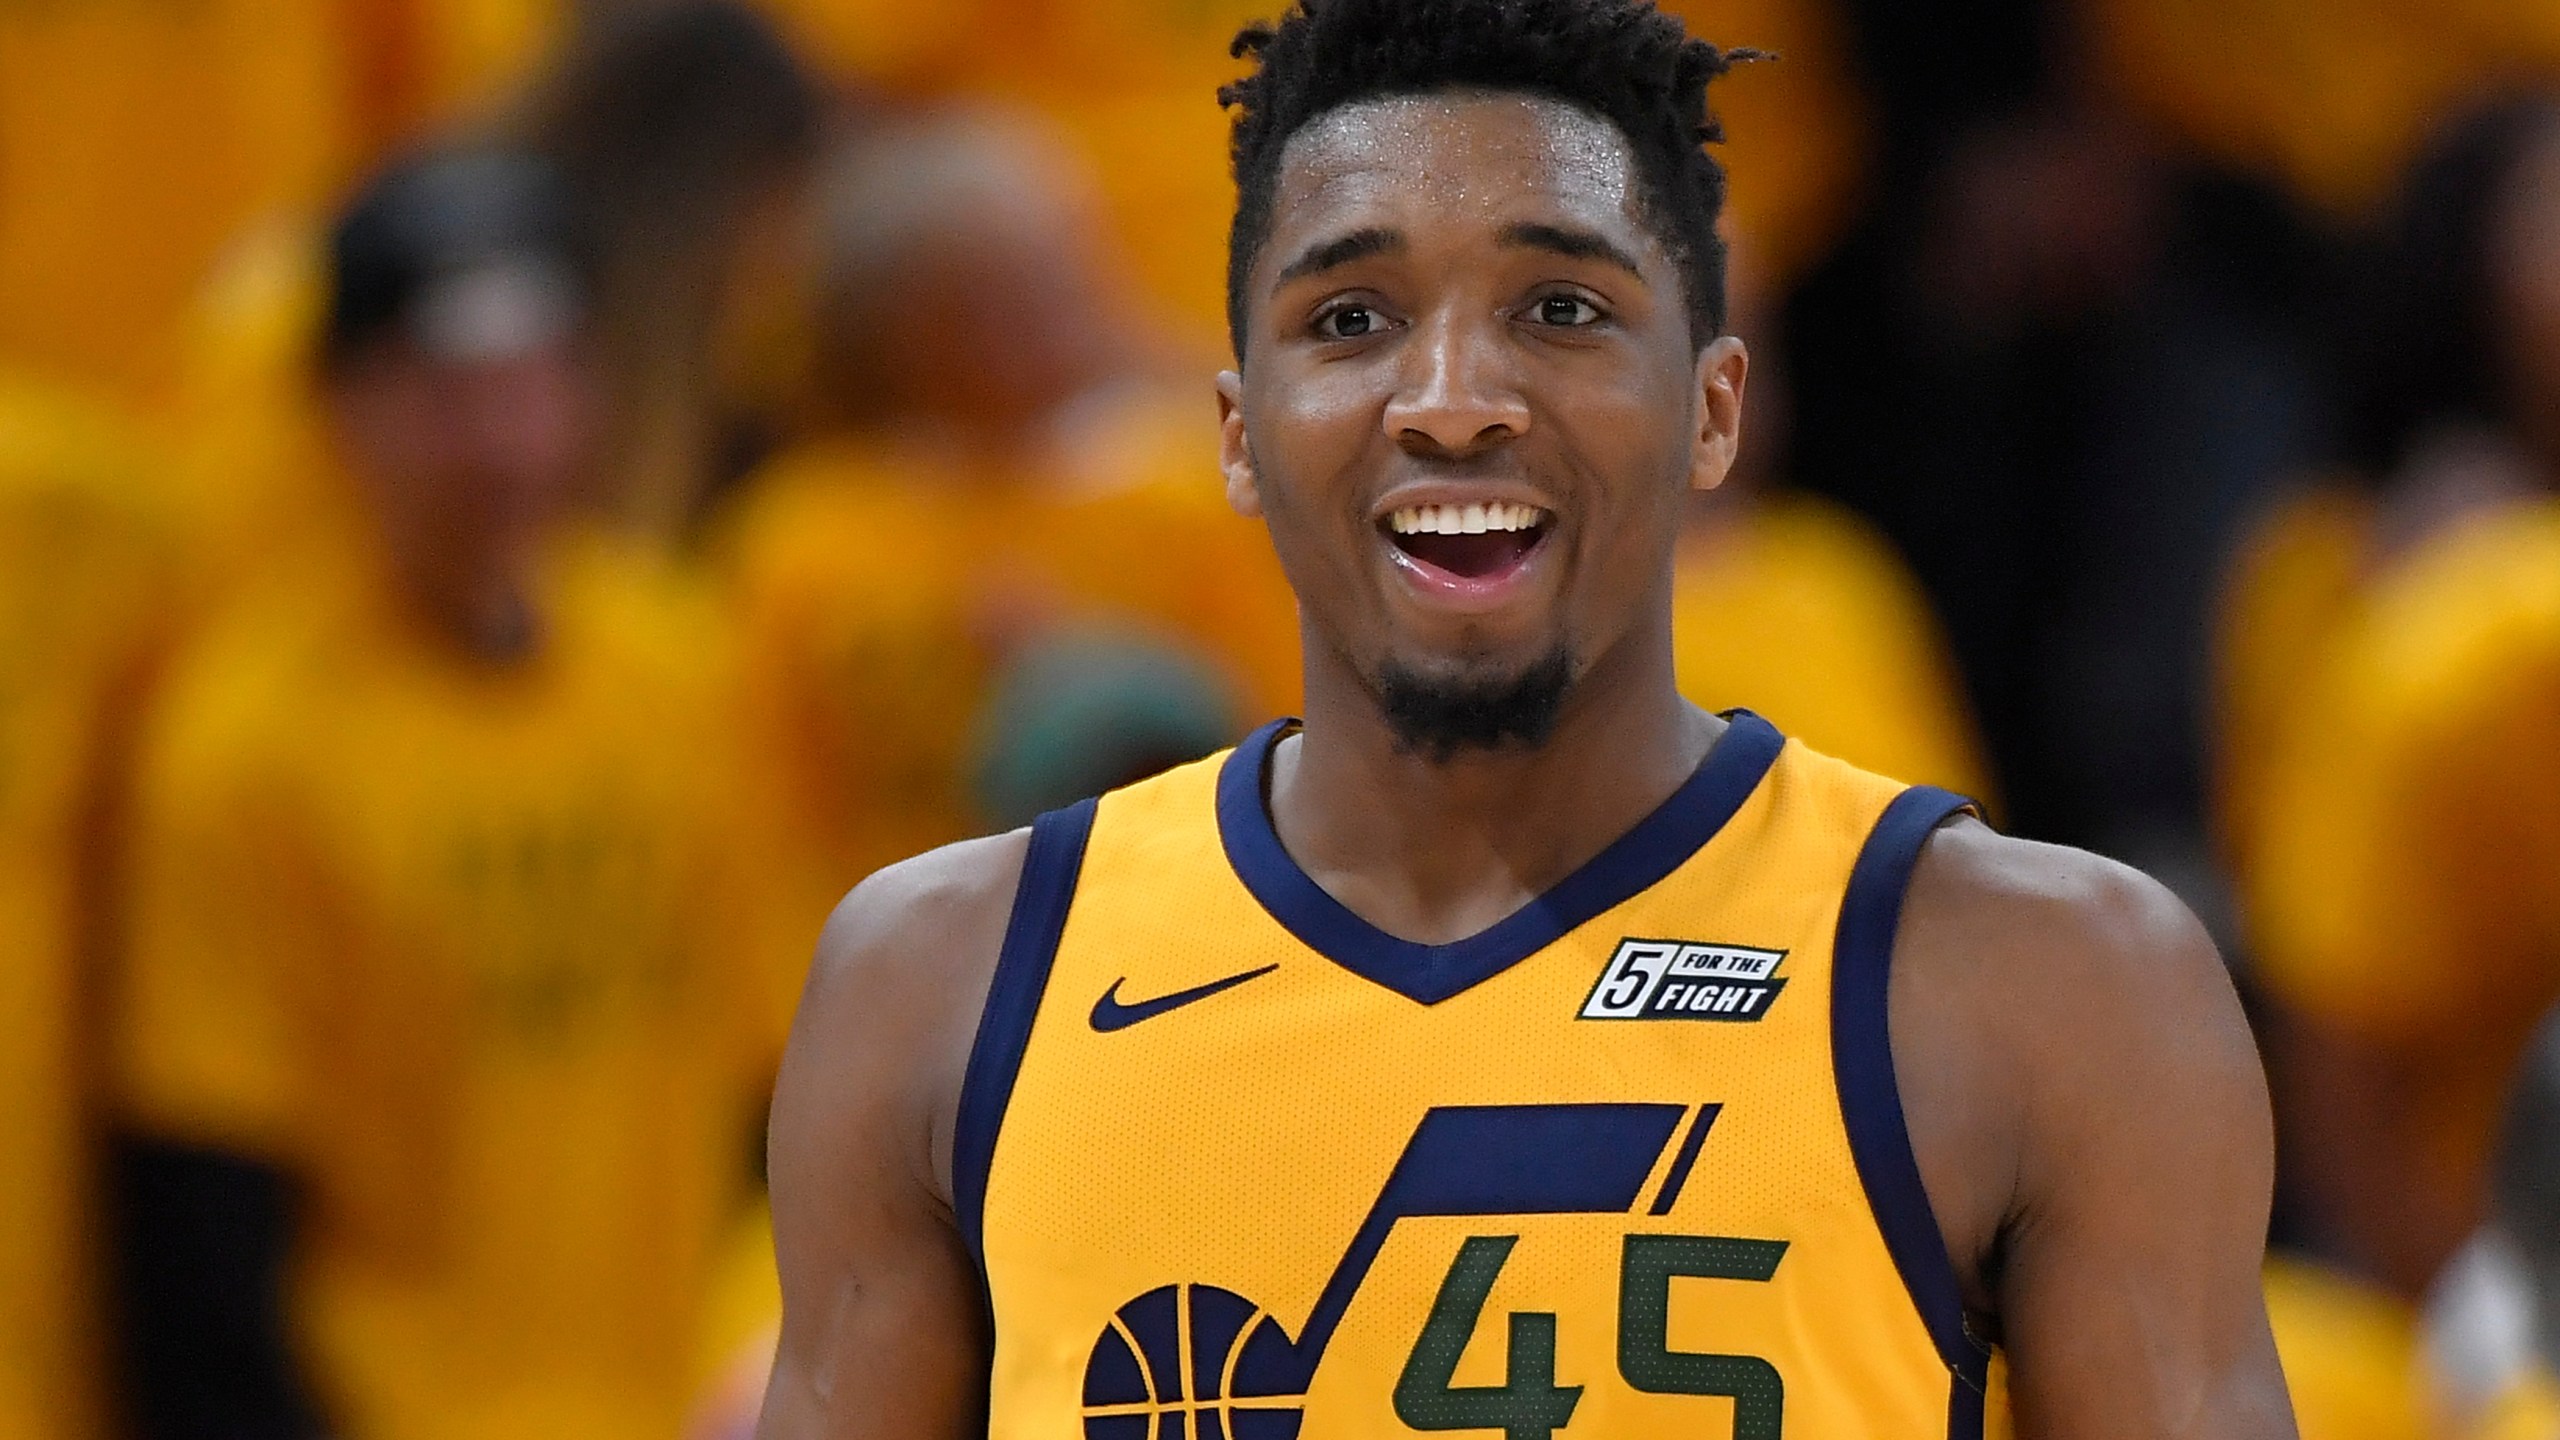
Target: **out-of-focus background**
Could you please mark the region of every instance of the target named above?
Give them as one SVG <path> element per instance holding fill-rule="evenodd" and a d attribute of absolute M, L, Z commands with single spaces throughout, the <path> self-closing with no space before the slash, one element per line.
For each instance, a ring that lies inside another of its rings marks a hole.
<path fill-rule="evenodd" d="M 1208 376 L 1221 365 L 1227 41 L 1267 0 L 25 0 L 0 6 L 0 1436 L 703 1437 L 747 1434 L 776 1309 L 758 1178 L 761 1111 L 801 970 L 830 903 L 878 865 L 1210 751 L 1294 703 L 1296 620 L 1262 536 L 1222 504 Z M 1724 82 L 1740 329 L 1755 351 L 1747 473 L 1695 511 L 1677 602 L 1682 686 L 1875 769 L 1973 792 L 2014 832 L 2092 847 L 2160 874 L 2216 929 L 2259 1019 L 2281 1112 L 2283 1180 L 2267 1286 L 2308 1440 L 2560 1436 L 2560 1042 L 2535 1038 L 2560 986 L 2560 14 L 2546 0 L 1675 0 L 1698 34 L 1781 52 Z"/>

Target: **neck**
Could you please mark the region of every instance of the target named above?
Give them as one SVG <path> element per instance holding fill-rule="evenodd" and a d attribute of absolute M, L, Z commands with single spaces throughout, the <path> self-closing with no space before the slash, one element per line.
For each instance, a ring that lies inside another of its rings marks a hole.
<path fill-rule="evenodd" d="M 1351 910 L 1390 934 L 1424 943 L 1444 943 L 1482 931 L 1542 894 L 1635 826 L 1691 777 L 1724 725 L 1681 698 L 1674 685 L 1668 619 L 1595 662 L 1577 683 L 1545 744 L 1462 752 L 1443 763 L 1401 745 L 1360 677 L 1309 637 L 1305 731 L 1276 755 L 1269 800 L 1279 837 L 1302 869 Z"/>

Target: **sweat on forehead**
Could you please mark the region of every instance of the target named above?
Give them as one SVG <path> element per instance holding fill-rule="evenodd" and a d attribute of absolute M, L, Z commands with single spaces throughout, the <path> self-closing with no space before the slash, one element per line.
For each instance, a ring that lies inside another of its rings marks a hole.
<path fill-rule="evenodd" d="M 1614 213 L 1636 220 L 1642 192 L 1627 139 L 1609 122 L 1552 99 L 1512 93 L 1458 91 L 1374 99 L 1347 105 L 1307 124 L 1285 146 L 1274 189 L 1274 229 L 1308 207 L 1402 193 L 1427 206 L 1477 211 L 1535 197 L 1589 214 Z"/>

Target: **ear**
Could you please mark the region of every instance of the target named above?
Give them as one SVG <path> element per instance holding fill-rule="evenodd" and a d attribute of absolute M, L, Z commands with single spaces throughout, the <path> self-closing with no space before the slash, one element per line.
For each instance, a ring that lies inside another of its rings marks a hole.
<path fill-rule="evenodd" d="M 1749 366 L 1748 351 L 1739 337 L 1728 335 L 1716 339 L 1698 355 L 1696 375 L 1699 394 L 1690 479 L 1693 490 L 1714 490 L 1724 482 L 1735 462 L 1741 438 L 1744 396 Z"/>
<path fill-rule="evenodd" d="M 1263 513 L 1255 468 L 1248 441 L 1242 409 L 1242 380 L 1239 372 L 1223 370 L 1216 378 L 1220 425 L 1220 465 L 1230 506 L 1245 518 L 1260 518 Z"/>

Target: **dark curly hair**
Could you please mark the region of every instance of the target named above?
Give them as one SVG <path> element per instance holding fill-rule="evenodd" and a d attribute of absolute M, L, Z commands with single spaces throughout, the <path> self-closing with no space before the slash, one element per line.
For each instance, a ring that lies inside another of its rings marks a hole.
<path fill-rule="evenodd" d="M 1278 22 L 1250 25 L 1235 38 L 1231 53 L 1256 60 L 1255 72 L 1218 92 L 1221 103 L 1233 110 L 1232 158 L 1239 199 L 1230 235 L 1228 306 L 1232 342 L 1240 359 L 1245 344 L 1247 277 L 1269 235 L 1279 167 L 1288 140 L 1312 121 L 1346 105 L 1379 98 L 1467 88 L 1523 93 L 1557 100 L 1613 125 L 1627 139 L 1636 165 L 1645 217 L 1682 273 L 1694 344 L 1701 347 L 1724 331 L 1726 251 L 1716 229 L 1725 194 L 1725 172 L 1702 147 L 1723 137 L 1706 103 L 1707 85 L 1737 62 L 1768 57 L 1754 50 L 1723 50 L 1687 35 L 1681 23 L 1646 0 L 1300 0 Z"/>

